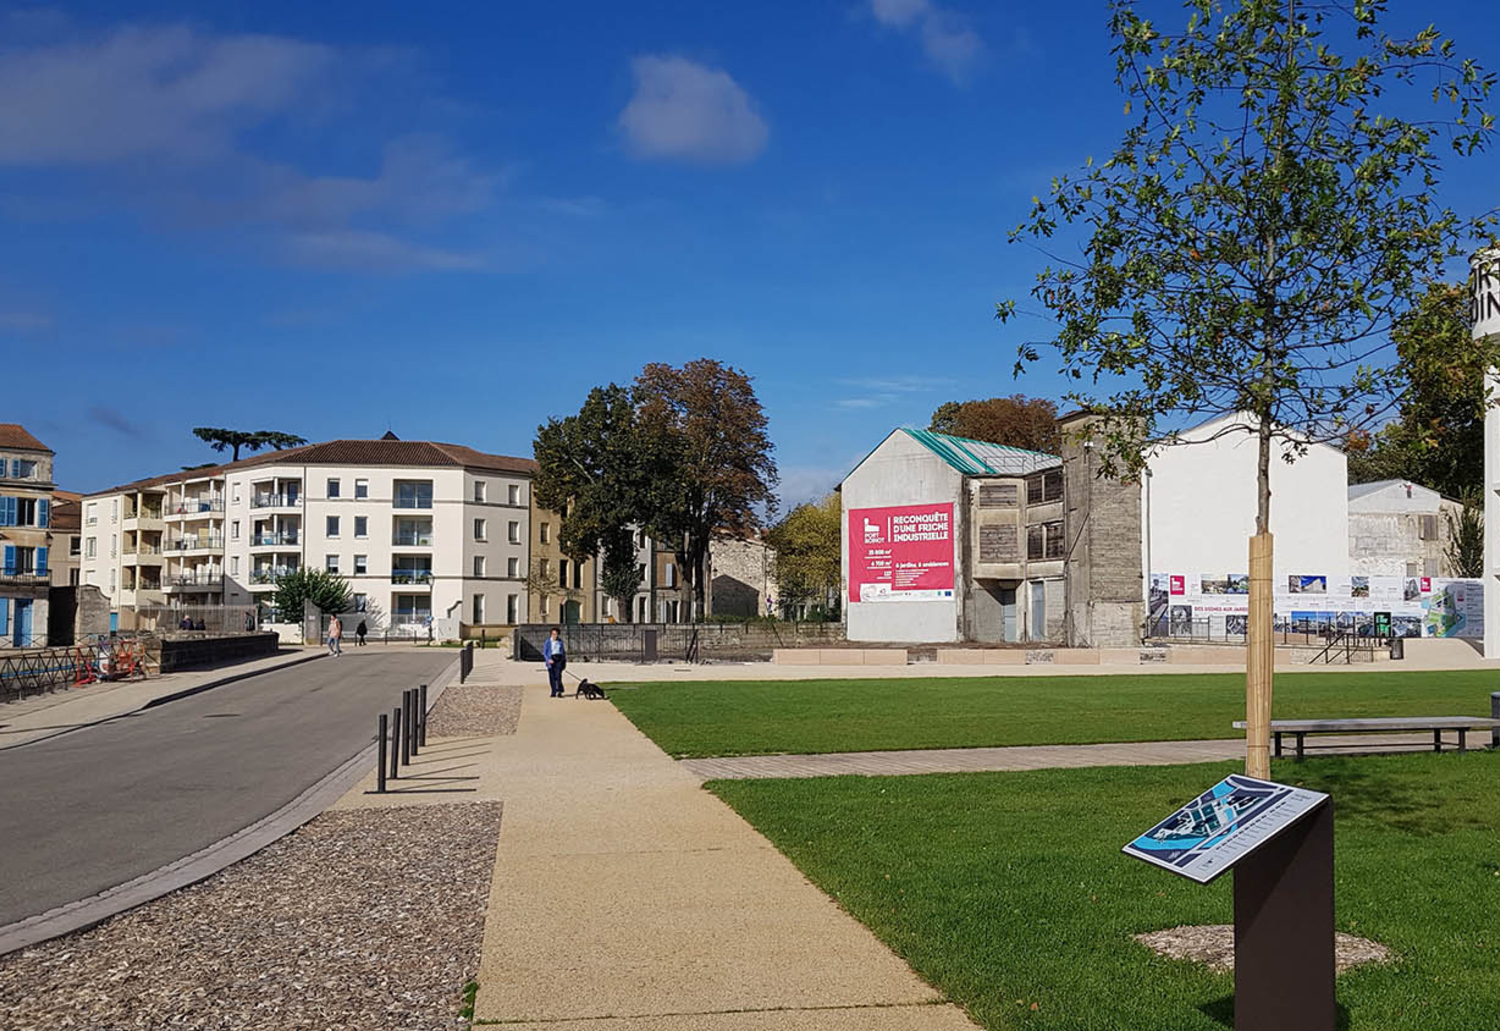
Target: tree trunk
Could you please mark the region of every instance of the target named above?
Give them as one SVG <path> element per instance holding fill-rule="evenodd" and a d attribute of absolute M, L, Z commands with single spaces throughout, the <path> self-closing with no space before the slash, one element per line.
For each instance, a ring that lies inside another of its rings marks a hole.
<path fill-rule="evenodd" d="M 1272 425 L 1268 414 L 1261 412 L 1258 430 L 1257 504 L 1256 531 L 1249 544 L 1249 615 L 1247 631 L 1246 732 L 1246 775 L 1263 779 L 1269 777 L 1270 739 L 1274 660 L 1273 609 L 1274 541 L 1270 529 L 1270 488 L 1269 479 Z"/>

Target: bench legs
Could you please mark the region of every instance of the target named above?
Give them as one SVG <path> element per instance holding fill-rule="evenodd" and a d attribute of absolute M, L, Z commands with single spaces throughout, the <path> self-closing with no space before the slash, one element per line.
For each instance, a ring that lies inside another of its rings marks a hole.
<path fill-rule="evenodd" d="M 1437 752 L 1442 752 L 1441 730 L 1434 729 L 1433 733 L 1434 751 Z"/>
<path fill-rule="evenodd" d="M 1300 762 L 1303 761 L 1305 753 L 1305 732 L 1298 731 L 1296 734 L 1297 739 L 1296 744 L 1296 761 Z"/>
<path fill-rule="evenodd" d="M 1466 752 L 1466 738 L 1467 728 L 1460 728 L 1458 731 L 1458 750 L 1461 755 Z"/>
<path fill-rule="evenodd" d="M 1283 756 L 1282 737 L 1282 732 L 1276 731 L 1274 734 L 1274 758 L 1280 758 Z"/>

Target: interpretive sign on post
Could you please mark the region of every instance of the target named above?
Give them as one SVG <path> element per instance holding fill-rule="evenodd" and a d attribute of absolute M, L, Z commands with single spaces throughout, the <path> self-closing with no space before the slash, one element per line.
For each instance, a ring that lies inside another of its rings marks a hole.
<path fill-rule="evenodd" d="M 1233 864 L 1328 799 L 1325 794 L 1236 774 L 1229 776 L 1123 847 L 1123 852 L 1204 884 L 1231 868 Z"/>

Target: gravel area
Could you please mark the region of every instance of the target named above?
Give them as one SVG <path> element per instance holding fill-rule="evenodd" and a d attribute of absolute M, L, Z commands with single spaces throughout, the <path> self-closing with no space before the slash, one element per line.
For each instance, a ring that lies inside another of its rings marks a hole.
<path fill-rule="evenodd" d="M 521 709 L 523 691 L 522 687 L 449 684 L 429 714 L 428 735 L 447 737 L 491 736 L 515 733 Z"/>
<path fill-rule="evenodd" d="M 1231 971 L 1234 965 L 1234 929 L 1232 925 L 1201 925 L 1179 927 L 1135 936 L 1136 940 L 1164 956 L 1201 962 L 1216 971 Z M 1389 949 L 1377 942 L 1340 932 L 1335 932 L 1335 954 L 1336 972 L 1341 973 L 1361 964 L 1389 962 L 1393 957 Z"/>
<path fill-rule="evenodd" d="M 501 819 L 500 802 L 333 811 L 212 878 L 83 931 L 0 959 L 0 1027 L 13 1031 L 72 1029 L 100 1031 L 285 1029 L 419 1031 L 459 1027 L 462 990 L 478 970 L 485 913 Z"/>

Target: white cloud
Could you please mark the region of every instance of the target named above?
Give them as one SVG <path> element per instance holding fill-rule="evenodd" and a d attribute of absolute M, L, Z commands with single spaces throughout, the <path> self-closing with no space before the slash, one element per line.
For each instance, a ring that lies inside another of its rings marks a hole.
<path fill-rule="evenodd" d="M 283 251 L 292 262 L 316 267 L 365 272 L 432 271 L 484 271 L 490 267 L 488 259 L 482 255 L 420 245 L 383 233 L 354 229 L 341 229 L 318 232 L 291 233 L 283 242 Z"/>
<path fill-rule="evenodd" d="M 984 44 L 963 15 L 926 0 L 870 0 L 871 13 L 880 24 L 900 31 L 917 30 L 925 56 L 955 84 L 962 85 L 969 81 L 984 51 Z"/>
<path fill-rule="evenodd" d="M 639 158 L 674 159 L 717 164 L 737 164 L 753 160 L 765 147 L 769 132 L 751 97 L 724 71 L 712 69 L 679 56 L 643 56 L 632 61 L 637 90 L 617 120 L 631 152 Z"/>
<path fill-rule="evenodd" d="M 847 468 L 807 466 L 783 468 L 780 472 L 780 480 L 777 491 L 782 514 L 801 504 L 818 501 L 827 496 L 853 466 L 852 462 Z"/>

